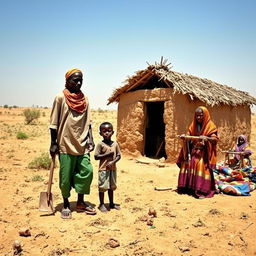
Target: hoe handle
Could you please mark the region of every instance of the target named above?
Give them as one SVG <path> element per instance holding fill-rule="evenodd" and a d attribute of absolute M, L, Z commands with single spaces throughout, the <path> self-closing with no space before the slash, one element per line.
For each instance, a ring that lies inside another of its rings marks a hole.
<path fill-rule="evenodd" d="M 48 201 L 49 203 L 50 199 L 51 189 L 52 185 L 53 175 L 55 164 L 55 154 L 52 158 L 51 165 L 50 164 L 50 169 L 49 178 L 47 191 Z"/>

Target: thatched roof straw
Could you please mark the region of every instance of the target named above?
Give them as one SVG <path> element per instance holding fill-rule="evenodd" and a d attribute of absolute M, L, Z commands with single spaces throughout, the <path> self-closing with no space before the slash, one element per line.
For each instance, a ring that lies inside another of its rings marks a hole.
<path fill-rule="evenodd" d="M 155 63 L 155 65 L 149 65 L 147 69 L 137 71 L 134 76 L 130 77 L 126 80 L 124 85 L 114 90 L 113 94 L 108 100 L 108 104 L 115 102 L 119 102 L 120 96 L 125 93 L 136 90 L 137 87 L 147 83 L 153 76 L 157 77 L 159 81 L 162 80 L 168 87 L 173 88 L 173 93 L 180 93 L 189 95 L 192 99 L 196 98 L 204 102 L 208 105 L 213 106 L 217 105 L 224 104 L 235 106 L 240 105 L 251 105 L 256 104 L 256 98 L 249 95 L 249 93 L 243 91 L 237 90 L 231 87 L 217 83 L 213 81 L 207 79 L 203 79 L 192 75 L 185 74 L 173 71 L 162 60 L 160 64 Z"/>

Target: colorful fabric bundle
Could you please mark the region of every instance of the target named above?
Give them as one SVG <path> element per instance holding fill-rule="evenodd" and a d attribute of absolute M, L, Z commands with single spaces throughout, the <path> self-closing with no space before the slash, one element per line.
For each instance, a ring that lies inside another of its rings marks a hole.
<path fill-rule="evenodd" d="M 219 192 L 231 195 L 242 196 L 249 196 L 251 191 L 256 189 L 256 168 L 246 168 L 238 170 L 234 170 L 230 168 L 221 166 L 222 165 L 217 165 L 217 167 L 214 171 L 214 175 L 216 187 L 219 191 Z"/>

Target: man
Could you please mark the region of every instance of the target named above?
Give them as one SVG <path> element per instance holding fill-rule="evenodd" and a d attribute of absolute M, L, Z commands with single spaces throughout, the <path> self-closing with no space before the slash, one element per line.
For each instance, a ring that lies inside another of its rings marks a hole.
<path fill-rule="evenodd" d="M 60 171 L 59 172 L 59 185 L 63 198 L 63 208 L 61 212 L 61 217 L 67 219 L 71 218 L 71 212 L 69 200 L 71 188 L 74 187 L 78 195 L 76 209 L 79 212 L 85 212 L 88 214 L 97 214 L 94 208 L 84 202 L 84 194 L 89 194 L 93 175 L 93 169 L 90 160 L 89 152 L 94 149 L 94 145 L 91 126 L 89 103 L 87 97 L 80 91 L 83 81 L 83 75 L 80 69 L 75 68 L 69 70 L 65 75 L 66 80 L 65 89 L 55 97 L 51 114 L 50 121 L 51 140 L 50 153 L 53 158 L 59 152 Z"/>

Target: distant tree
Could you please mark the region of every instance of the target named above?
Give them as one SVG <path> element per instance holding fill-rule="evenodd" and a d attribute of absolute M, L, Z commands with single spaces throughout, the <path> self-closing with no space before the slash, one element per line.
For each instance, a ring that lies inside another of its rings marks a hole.
<path fill-rule="evenodd" d="M 39 110 L 31 109 L 33 110 L 29 109 L 25 109 L 23 112 L 23 114 L 25 118 L 25 122 L 26 124 L 30 124 L 34 121 L 38 119 L 40 116 L 40 112 Z"/>
<path fill-rule="evenodd" d="M 105 111 L 100 108 L 98 108 L 97 111 L 99 113 L 104 113 Z"/>
<path fill-rule="evenodd" d="M 7 108 L 8 108 L 10 107 L 6 104 L 2 107 Z"/>

